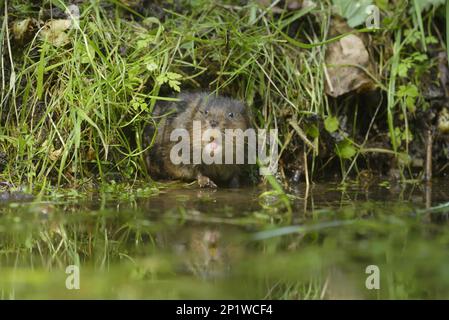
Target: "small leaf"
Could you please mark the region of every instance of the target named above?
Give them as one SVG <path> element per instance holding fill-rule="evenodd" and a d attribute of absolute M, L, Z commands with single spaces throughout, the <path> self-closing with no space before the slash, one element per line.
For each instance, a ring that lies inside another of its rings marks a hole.
<path fill-rule="evenodd" d="M 171 80 L 177 80 L 182 78 L 182 75 L 176 73 L 170 72 L 167 73 L 167 78 Z"/>
<path fill-rule="evenodd" d="M 180 86 L 179 88 L 180 82 L 175 80 L 170 80 L 169 82 L 169 86 L 173 89 L 178 92 L 180 92 Z"/>
<path fill-rule="evenodd" d="M 445 0 L 416 0 L 416 1 L 418 4 L 421 11 L 425 11 L 431 8 L 432 6 L 437 7 L 444 4 L 445 2 Z"/>
<path fill-rule="evenodd" d="M 406 77 L 408 75 L 408 71 L 410 67 L 408 63 L 404 62 L 405 63 L 401 63 L 398 65 L 397 72 L 399 77 Z"/>
<path fill-rule="evenodd" d="M 155 71 L 158 67 L 158 66 L 155 62 L 154 60 L 150 60 L 147 64 L 146 66 L 147 70 L 151 72 Z"/>
<path fill-rule="evenodd" d="M 337 130 L 338 130 L 339 125 L 339 121 L 338 118 L 332 116 L 325 118 L 324 123 L 325 129 L 330 133 L 334 132 Z"/>
<path fill-rule="evenodd" d="M 168 79 L 165 74 L 163 74 L 159 75 L 156 79 L 156 82 L 161 85 L 168 81 Z"/>
<path fill-rule="evenodd" d="M 414 60 L 419 62 L 423 62 L 427 60 L 428 60 L 428 58 L 426 54 L 416 53 L 412 55 Z"/>
<path fill-rule="evenodd" d="M 410 111 L 408 112 L 414 113 L 416 110 L 415 102 L 416 100 L 415 98 L 408 96 L 410 97 L 407 97 L 405 101 L 406 103 L 407 109 Z"/>
<path fill-rule="evenodd" d="M 81 57 L 81 62 L 82 64 L 86 64 L 90 62 L 95 56 L 95 49 L 89 44 L 87 47 L 83 45 L 81 49 L 79 50 L 83 50 Z"/>
<path fill-rule="evenodd" d="M 62 153 L 62 148 L 59 149 L 55 150 L 54 150 L 49 153 L 49 156 L 50 160 L 55 161 L 59 159 Z"/>
<path fill-rule="evenodd" d="M 419 96 L 419 92 L 417 87 L 415 85 L 411 84 L 407 85 L 401 85 L 396 93 L 398 97 L 402 98 L 405 97 L 410 97 L 415 98 Z"/>
<path fill-rule="evenodd" d="M 406 43 L 414 45 L 421 38 L 421 34 L 420 31 L 415 30 L 411 29 L 406 29 L 408 30 L 405 30 L 404 34 L 406 38 Z"/>
<path fill-rule="evenodd" d="M 368 6 L 372 5 L 372 0 L 356 0 L 358 1 L 350 0 L 333 0 L 333 4 L 337 9 L 339 14 L 347 19 L 348 25 L 353 28 L 360 25 L 364 23 L 368 15 L 367 10 Z"/>
<path fill-rule="evenodd" d="M 313 138 L 315 138 L 319 137 L 319 131 L 317 126 L 313 124 L 308 126 L 307 126 L 305 131 L 307 132 L 305 133 Z"/>
<path fill-rule="evenodd" d="M 356 148 L 354 147 L 350 141 L 346 139 L 346 140 L 343 141 L 336 145 L 336 153 L 340 158 L 345 159 L 351 159 L 357 152 Z"/>
<path fill-rule="evenodd" d="M 438 43 L 438 39 L 436 37 L 432 36 L 429 36 L 425 38 L 426 44 L 436 44 Z"/>

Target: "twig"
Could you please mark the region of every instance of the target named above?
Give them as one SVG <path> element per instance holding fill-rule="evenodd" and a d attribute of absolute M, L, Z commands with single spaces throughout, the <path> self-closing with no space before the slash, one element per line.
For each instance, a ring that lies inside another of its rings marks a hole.
<path fill-rule="evenodd" d="M 427 182 L 431 181 L 432 177 L 432 149 L 433 141 L 432 130 L 428 129 L 426 133 L 426 160 L 425 177 L 425 181 Z"/>

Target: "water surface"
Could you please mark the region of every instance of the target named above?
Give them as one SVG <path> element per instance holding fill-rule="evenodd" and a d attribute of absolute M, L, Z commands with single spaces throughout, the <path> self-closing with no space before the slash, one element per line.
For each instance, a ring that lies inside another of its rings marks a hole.
<path fill-rule="evenodd" d="M 298 185 L 289 192 L 290 212 L 280 197 L 257 188 L 208 190 L 201 190 L 191 186 L 178 186 L 160 190 L 128 188 L 117 186 L 81 194 L 74 192 L 57 193 L 39 200 L 4 199 L 0 201 L 0 299 L 37 298 L 79 299 L 83 298 L 130 299 L 218 299 L 226 298 L 261 299 L 368 299 L 449 298 L 449 204 L 449 182 L 440 180 L 427 187 L 414 185 L 350 186 L 343 188 L 335 184 Z M 366 268 L 371 265 L 378 266 L 380 290 L 366 288 Z M 65 281 L 74 273 L 65 273 L 69 265 L 80 266 L 80 289 L 68 290 Z"/>

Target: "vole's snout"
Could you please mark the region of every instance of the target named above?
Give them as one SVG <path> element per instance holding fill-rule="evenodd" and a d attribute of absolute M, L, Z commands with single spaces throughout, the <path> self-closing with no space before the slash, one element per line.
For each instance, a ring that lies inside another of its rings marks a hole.
<path fill-rule="evenodd" d="M 213 140 L 210 144 L 209 142 L 210 148 L 213 152 L 214 151 L 218 149 L 219 147 L 218 143 Z"/>
<path fill-rule="evenodd" d="M 214 120 L 210 120 L 209 123 L 210 127 L 212 128 L 216 128 L 218 125 L 218 121 Z"/>

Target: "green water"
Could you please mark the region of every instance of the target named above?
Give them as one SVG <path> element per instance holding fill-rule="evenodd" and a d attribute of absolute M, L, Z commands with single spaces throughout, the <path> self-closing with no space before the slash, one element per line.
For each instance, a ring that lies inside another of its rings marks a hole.
<path fill-rule="evenodd" d="M 0 201 L 0 299 L 41 298 L 79 299 L 83 298 L 132 299 L 218 299 L 222 298 L 281 299 L 339 299 L 344 298 L 367 299 L 449 298 L 449 206 L 441 205 L 449 202 L 449 183 L 441 180 L 429 187 L 408 185 L 339 188 L 333 184 L 317 184 L 307 189 L 303 184 L 290 192 L 291 213 L 277 195 L 267 194 L 261 197 L 262 190 L 255 188 L 232 190 L 200 190 L 192 186 L 163 189 L 159 194 L 150 189 L 139 190 L 119 187 L 79 194 L 75 192 L 64 192 L 38 201 L 4 200 Z M 371 265 L 379 267 L 379 289 L 366 289 L 366 268 Z M 75 284 L 72 272 L 66 273 L 68 265 L 79 266 L 79 289 L 67 289 Z"/>

